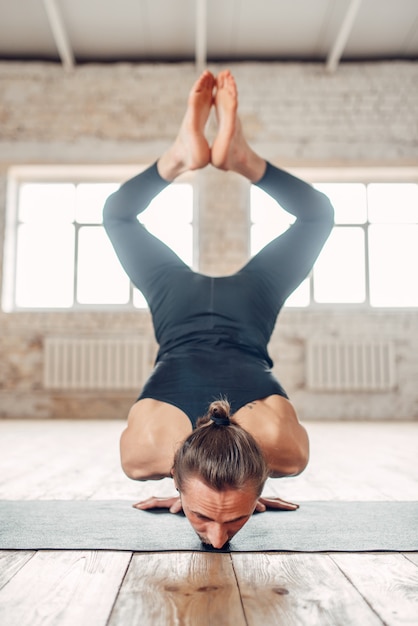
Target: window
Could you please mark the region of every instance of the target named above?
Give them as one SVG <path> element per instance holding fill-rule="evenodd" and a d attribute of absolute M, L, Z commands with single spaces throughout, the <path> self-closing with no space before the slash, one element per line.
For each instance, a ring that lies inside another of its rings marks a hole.
<path fill-rule="evenodd" d="M 131 176 L 110 177 L 111 172 L 101 171 L 101 180 L 97 173 L 87 180 L 88 170 L 83 172 L 83 179 L 77 178 L 76 173 L 71 177 L 67 167 L 65 176 L 48 168 L 48 177 L 39 169 L 22 173 L 18 169 L 17 176 L 11 178 L 11 189 L 9 206 L 3 306 L 4 310 L 31 309 L 62 309 L 108 307 L 145 307 L 146 303 L 141 293 L 132 286 L 119 262 L 102 225 L 102 211 L 106 198 L 119 188 L 120 182 Z M 191 183 L 177 183 L 166 188 L 140 216 L 147 228 L 175 250 L 186 263 L 192 264 L 193 237 L 192 228 L 193 204 L 193 192 Z"/>
<path fill-rule="evenodd" d="M 354 305 L 367 304 L 373 307 L 418 307 L 418 282 L 415 277 L 418 264 L 418 184 L 409 182 L 357 182 L 338 182 L 313 184 L 316 188 L 328 195 L 335 209 L 335 226 L 318 259 L 311 274 L 287 300 L 286 305 L 304 307 L 314 304 L 337 304 Z M 255 254 L 259 249 L 274 237 L 282 233 L 295 219 L 284 211 L 277 210 L 277 204 L 256 186 L 251 189 L 251 254 Z"/>

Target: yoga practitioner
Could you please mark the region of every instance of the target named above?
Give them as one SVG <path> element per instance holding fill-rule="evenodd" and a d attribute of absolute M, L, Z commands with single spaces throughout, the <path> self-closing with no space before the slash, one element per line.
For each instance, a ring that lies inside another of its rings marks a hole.
<path fill-rule="evenodd" d="M 155 480 L 172 475 L 179 495 L 171 498 L 152 498 L 134 505 L 139 509 L 166 507 L 173 513 L 183 511 L 202 541 L 216 548 L 224 546 L 255 512 L 271 508 L 292 510 L 298 507 L 278 498 L 262 498 L 261 493 L 267 477 L 297 476 L 307 466 L 309 451 L 308 436 L 284 390 L 272 373 L 272 363 L 267 348 L 277 317 L 286 299 L 309 273 L 333 226 L 333 210 L 328 199 L 309 185 L 264 160 L 247 143 L 237 114 L 238 98 L 235 80 L 228 70 L 215 77 L 205 70 L 190 91 L 186 113 L 176 140 L 154 165 L 125 183 L 105 201 L 104 225 L 122 265 L 136 287 L 142 291 L 149 305 L 159 349 L 154 369 L 128 416 L 127 427 L 121 437 L 121 463 L 126 474 L 134 480 Z M 171 250 L 146 230 L 136 218 L 155 196 L 183 172 L 204 168 L 208 163 L 221 170 L 237 172 L 267 192 L 297 220 L 286 232 L 271 242 L 234 275 L 214 278 L 194 271 Z M 211 148 L 204 133 L 212 105 L 216 112 L 218 132 Z"/>

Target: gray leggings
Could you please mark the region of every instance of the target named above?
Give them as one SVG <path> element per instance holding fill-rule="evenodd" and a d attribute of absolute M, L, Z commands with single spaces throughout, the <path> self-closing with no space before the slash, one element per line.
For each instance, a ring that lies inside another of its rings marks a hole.
<path fill-rule="evenodd" d="M 267 346 L 279 312 L 288 296 L 309 273 L 333 226 L 333 210 L 328 198 L 304 182 L 268 163 L 266 173 L 257 185 L 267 192 L 287 211 L 297 217 L 296 221 L 287 231 L 267 245 L 233 276 L 215 278 L 192 271 L 176 254 L 141 225 L 137 217 L 168 183 L 160 177 L 155 164 L 125 184 L 107 200 L 104 209 L 104 225 L 118 256 L 130 279 L 143 293 L 150 307 L 159 351 L 154 372 L 140 397 L 153 397 L 180 406 L 194 421 L 196 412 L 215 395 L 234 396 L 236 410 L 244 402 L 274 393 L 285 395 L 278 382 L 273 380 Z M 234 373 L 235 363 L 239 363 L 238 373 Z M 186 389 L 194 389 L 191 399 Z M 216 379 L 212 388 L 209 382 Z"/>

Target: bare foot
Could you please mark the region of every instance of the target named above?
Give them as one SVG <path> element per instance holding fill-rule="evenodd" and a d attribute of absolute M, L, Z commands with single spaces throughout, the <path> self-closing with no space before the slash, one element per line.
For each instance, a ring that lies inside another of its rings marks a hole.
<path fill-rule="evenodd" d="M 215 105 L 219 128 L 212 147 L 211 161 L 213 165 L 219 169 L 233 171 L 243 175 L 253 182 L 258 181 L 264 174 L 266 162 L 251 149 L 244 136 L 240 120 L 237 114 L 238 102 L 238 94 L 235 81 L 229 70 L 224 70 L 216 77 L 216 86 Z"/>
<path fill-rule="evenodd" d="M 234 78 L 227 69 L 218 75 L 216 79 L 216 86 L 215 105 L 218 124 L 218 132 L 212 147 L 212 164 L 219 169 L 229 170 L 234 160 L 234 153 L 236 150 L 233 145 L 237 133 L 239 121 L 237 117 L 238 99 L 237 87 Z"/>
<path fill-rule="evenodd" d="M 215 85 L 215 79 L 211 72 L 205 70 L 192 87 L 189 95 L 187 109 L 177 137 L 173 144 L 159 160 L 157 165 L 160 175 L 167 180 L 172 180 L 180 174 L 186 171 L 199 169 L 205 167 L 211 160 L 211 151 L 204 133 L 205 128 L 213 101 L 213 89 Z"/>

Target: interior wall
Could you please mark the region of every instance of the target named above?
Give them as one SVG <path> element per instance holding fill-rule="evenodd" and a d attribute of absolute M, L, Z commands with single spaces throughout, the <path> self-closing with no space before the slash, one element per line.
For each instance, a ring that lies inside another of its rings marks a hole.
<path fill-rule="evenodd" d="M 3 244 L 8 166 L 23 164 L 141 164 L 153 162 L 174 136 L 183 114 L 187 93 L 196 76 L 193 64 L 147 64 L 83 65 L 70 72 L 55 64 L 0 62 L 0 240 Z M 393 62 L 389 63 L 342 64 L 334 74 L 327 74 L 322 64 L 247 63 L 230 65 L 240 88 L 240 114 L 250 142 L 267 158 L 282 167 L 418 166 L 417 63 Z M 328 309 L 324 310 L 285 310 L 280 317 L 270 347 L 277 374 L 303 419 L 418 419 L 418 353 L 417 310 Z M 0 416 L 39 418 L 124 418 L 140 389 L 123 392 L 53 392 L 43 388 L 44 337 L 50 334 L 74 335 L 99 332 L 143 333 L 153 337 L 148 312 L 0 312 Z M 351 334 L 392 339 L 396 352 L 396 389 L 375 393 L 314 393 L 307 390 L 305 370 L 306 340 L 320 333 L 339 338 Z M 199 267 L 204 273 L 221 274 L 233 272 L 247 259 L 249 227 L 248 210 L 248 184 L 239 177 L 208 168 L 198 175 L 198 217 Z M 210 66 L 215 73 L 222 68 Z"/>

